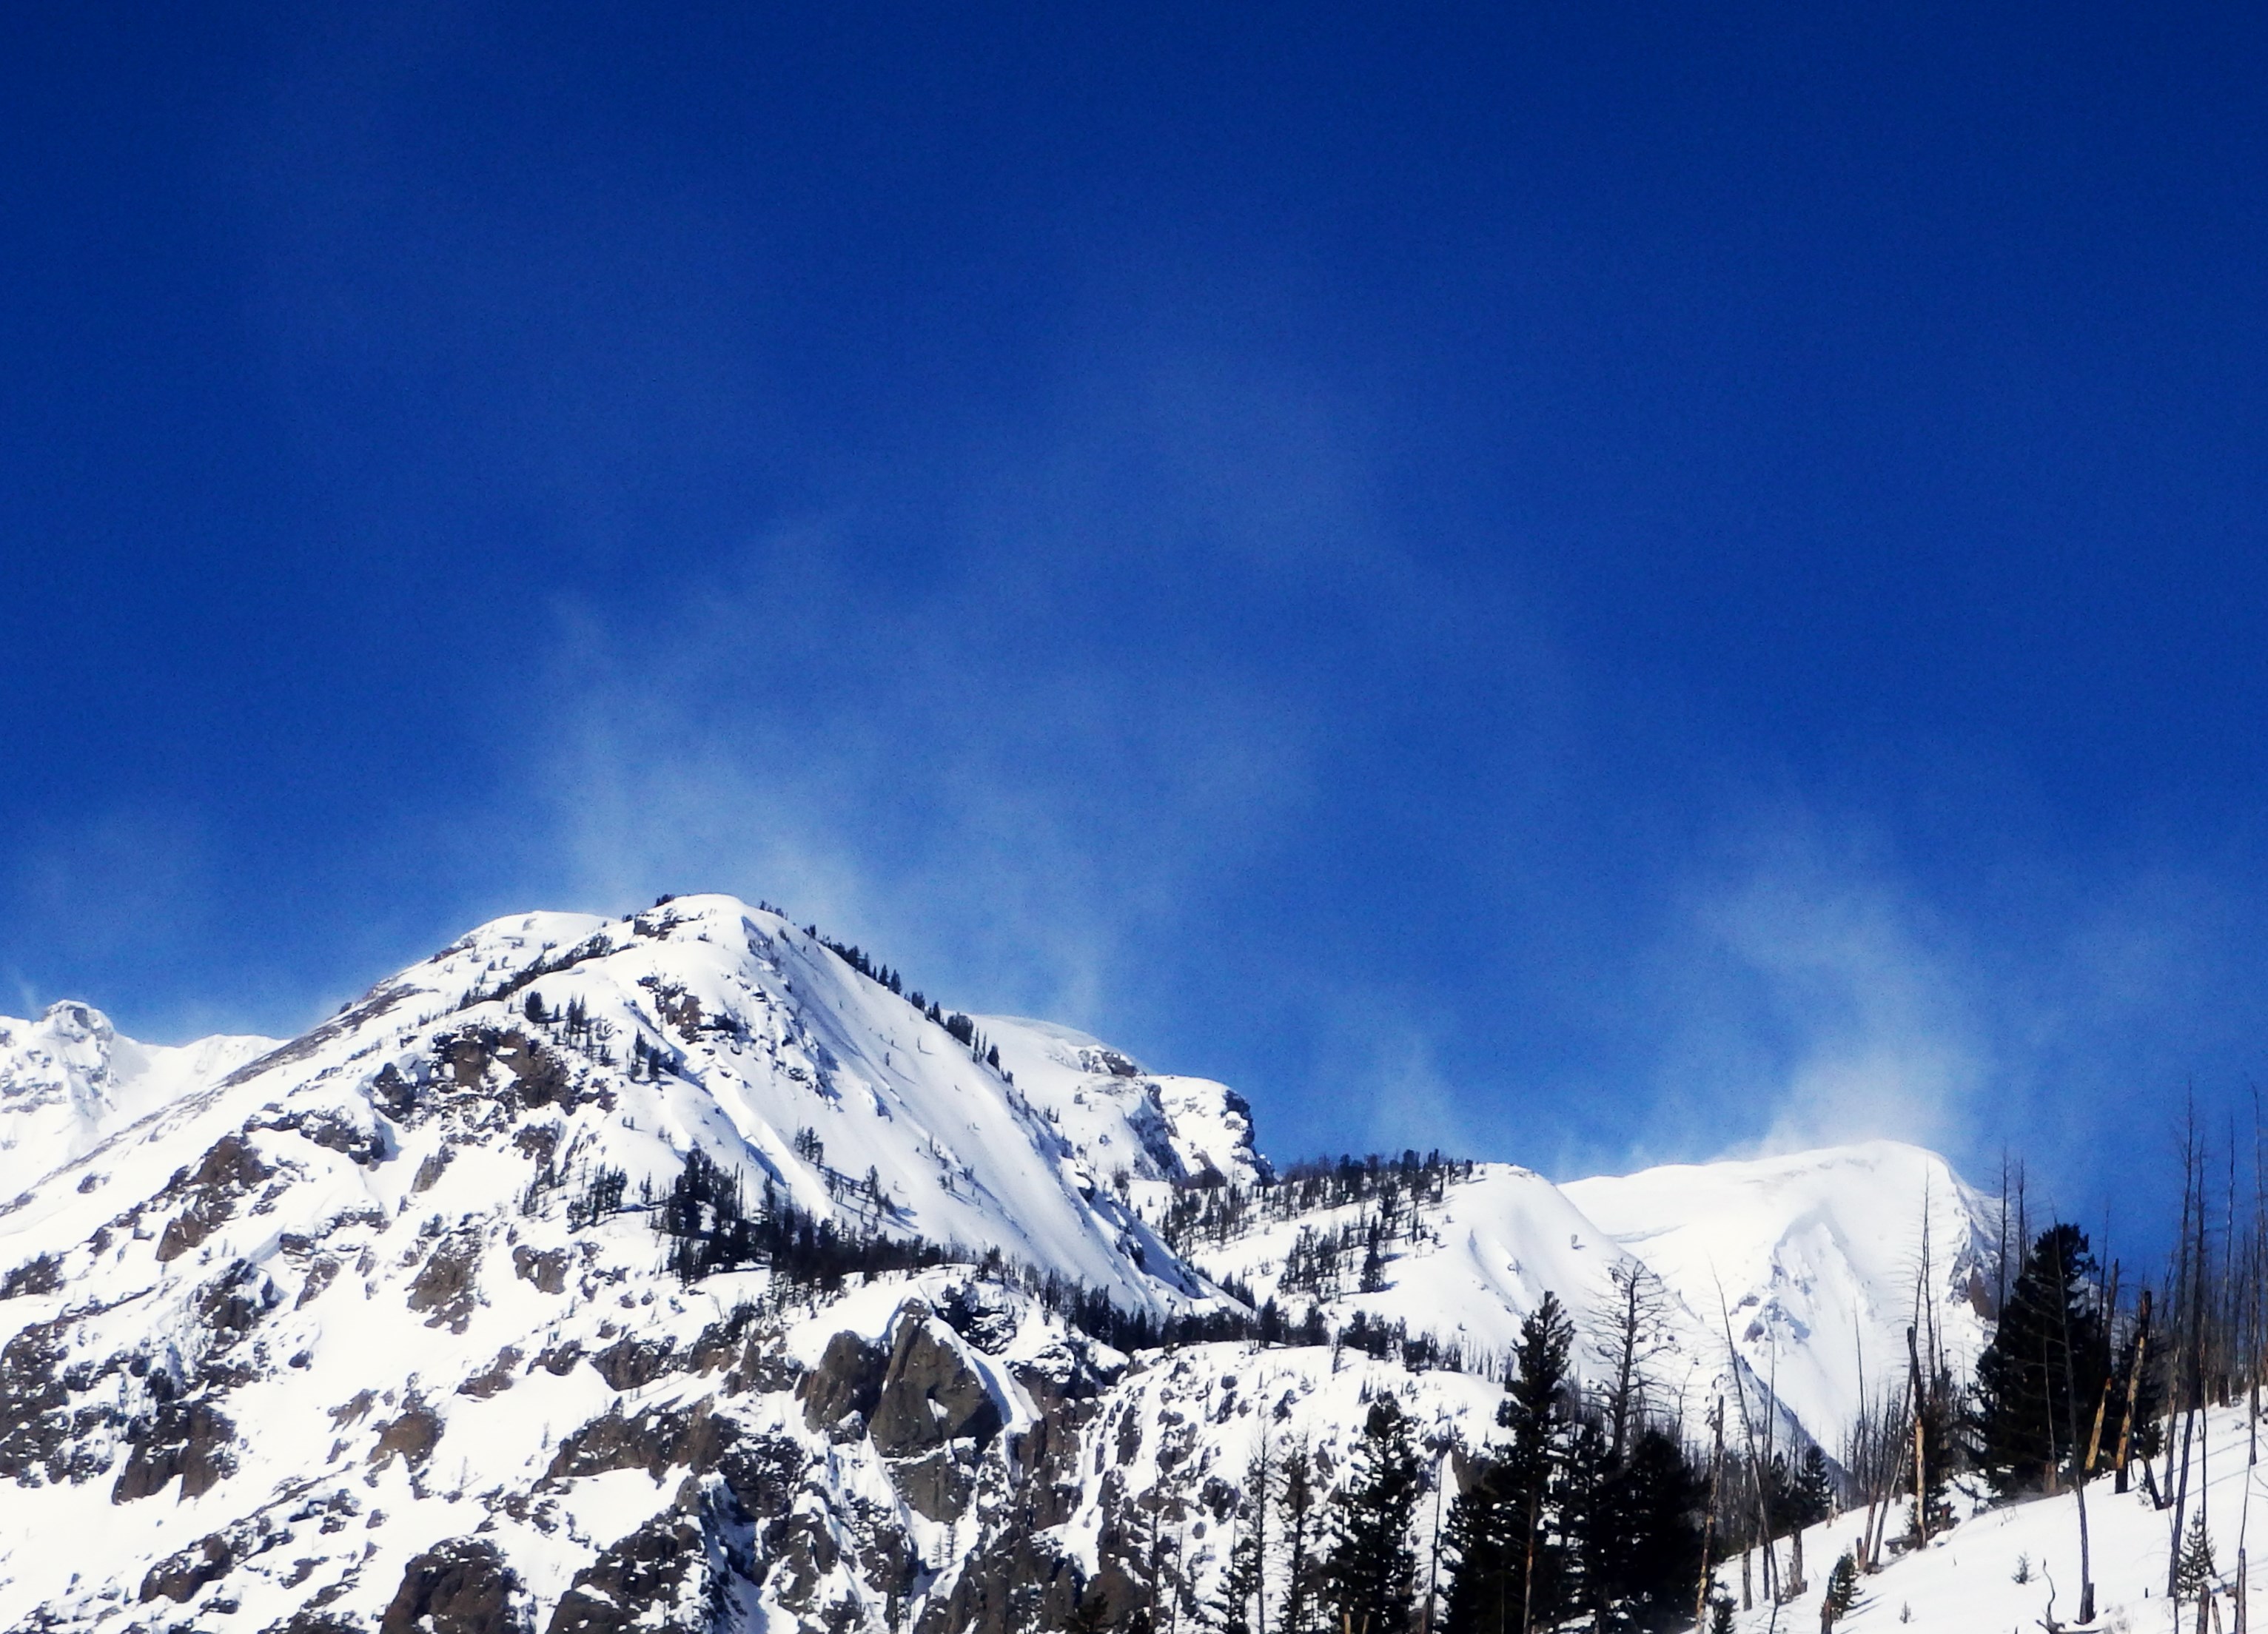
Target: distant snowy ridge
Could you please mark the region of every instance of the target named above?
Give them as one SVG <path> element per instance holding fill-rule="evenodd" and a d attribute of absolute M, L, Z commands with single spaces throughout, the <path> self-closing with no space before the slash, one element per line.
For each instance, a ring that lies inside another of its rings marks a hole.
<path fill-rule="evenodd" d="M 35 1020 L 0 1017 L 0 1199 L 6 1199 L 61 1163 L 85 1153 L 107 1135 L 180 1096 L 216 1081 L 280 1042 L 255 1035 L 214 1035 L 178 1048 L 144 1044 L 117 1034 L 108 1017 L 88 1004 L 66 1001 L 51 1005 Z"/>
<path fill-rule="evenodd" d="M 1917 1323 L 1963 1378 L 1991 1334 L 1984 1268 L 1992 1251 L 1987 1203 L 1937 1154 L 1898 1142 L 1878 1142 L 1758 1159 L 1669 1167 L 1568 1183 L 1562 1191 L 1615 1241 L 1645 1263 L 1714 1336 L 1729 1330 L 1732 1346 L 1778 1399 L 1832 1455 L 1839 1449 L 1862 1399 L 1895 1392 L 1906 1370 L 1905 1329 Z"/>

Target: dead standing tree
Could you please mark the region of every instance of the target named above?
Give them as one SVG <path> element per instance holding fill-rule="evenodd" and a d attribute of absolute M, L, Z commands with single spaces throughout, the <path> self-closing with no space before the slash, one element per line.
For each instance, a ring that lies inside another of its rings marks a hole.
<path fill-rule="evenodd" d="M 1626 1454 L 1631 1427 L 1643 1420 L 1652 1384 L 1648 1368 L 1655 1358 L 1675 1348 L 1668 1321 L 1670 1303 L 1667 1290 L 1657 1275 L 1634 1260 L 1616 1264 L 1609 1270 L 1610 1324 L 1591 1342 L 1589 1348 L 1606 1373 L 1601 1403 L 1609 1432 L 1609 1459 L 1619 1468 Z"/>

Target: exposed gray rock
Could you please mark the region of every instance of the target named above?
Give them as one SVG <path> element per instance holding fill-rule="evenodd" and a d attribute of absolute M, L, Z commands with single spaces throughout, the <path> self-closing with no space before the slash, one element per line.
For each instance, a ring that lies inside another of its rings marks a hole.
<path fill-rule="evenodd" d="M 379 1634 L 521 1634 L 531 1623 L 519 1581 L 492 1545 L 480 1539 L 460 1538 L 444 1542 L 409 1560 L 399 1588 L 379 1623 Z"/>
<path fill-rule="evenodd" d="M 871 1435 L 877 1450 L 893 1459 L 917 1456 L 965 1437 L 986 1446 L 1003 1424 L 999 1408 L 980 1373 L 969 1363 L 955 1336 L 910 1305 L 898 1323 L 894 1346 L 871 1419 Z"/>
<path fill-rule="evenodd" d="M 854 1414 L 863 1422 L 874 1412 L 889 1365 L 888 1353 L 854 1333 L 844 1330 L 831 1336 L 817 1368 L 801 1380 L 795 1392 L 803 1405 L 806 1426 L 815 1430 L 836 1426 Z"/>

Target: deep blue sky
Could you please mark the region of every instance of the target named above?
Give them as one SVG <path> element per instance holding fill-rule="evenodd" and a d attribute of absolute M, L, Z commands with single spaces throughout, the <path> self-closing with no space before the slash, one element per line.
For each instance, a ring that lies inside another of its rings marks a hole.
<path fill-rule="evenodd" d="M 2157 1155 L 2185 1084 L 2219 1116 L 2267 1066 L 2268 571 L 2268 51 L 2249 13 L 1968 5 L 1939 9 L 1051 8 L 409 8 L 357 23 L 314 9 L 18 12 L 0 48 L 0 1008 L 82 995 L 157 1039 L 227 1027 L 291 1031 L 482 917 L 533 904 L 622 910 L 668 888 L 764 895 L 867 945 L 955 1004 L 1049 1013 L 1250 1092 L 1275 1152 L 1436 1141 L 1560 1172 L 1878 1130 L 1938 1142 L 1977 1171 L 2012 1140 L 2075 1203 L 2137 1147 Z"/>

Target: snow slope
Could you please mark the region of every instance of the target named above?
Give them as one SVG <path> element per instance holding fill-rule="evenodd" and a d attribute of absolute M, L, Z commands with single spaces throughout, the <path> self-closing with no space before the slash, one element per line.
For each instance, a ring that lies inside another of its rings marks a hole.
<path fill-rule="evenodd" d="M 1857 1608 L 1836 1627 L 1848 1634 L 1906 1634 L 1906 1630 L 1957 1630 L 1963 1634 L 2033 1634 L 2048 1616 L 2075 1626 L 2079 1610 L 2079 1498 L 2067 1492 L 1977 1512 L 1919 1549 L 1888 1558 L 1879 1571 L 1863 1578 Z M 2173 1511 L 2156 1509 L 2137 1479 L 2128 1494 L 2117 1494 L 2108 1476 L 2097 1476 L 2086 1493 L 2090 1565 L 2096 1589 L 2096 1622 L 2085 1626 L 2114 1634 L 2182 1634 L 2198 1626 L 2194 1602 L 2177 1609 L 2166 1597 Z M 2250 1542 L 2250 1508 L 2260 1508 L 2263 1528 L 2268 1528 L 2268 1464 L 2249 1463 L 2253 1429 L 2242 1404 L 2205 1415 L 2205 1479 L 2191 1487 L 2190 1516 L 2202 1502 L 2220 1574 L 2212 1627 L 2236 1629 L 2233 1595 L 2238 1548 L 2256 1559 L 2261 1550 Z M 1808 1530 L 1805 1538 L 1808 1591 L 1777 1613 L 1761 1603 L 1734 1621 L 1742 1634 L 1816 1629 L 1828 1570 L 1838 1554 L 1852 1550 L 1861 1518 L 1850 1513 Z M 2249 1610 L 2268 1610 L 2268 1588 L 2257 1568 L 2248 1572 Z M 1738 1596 L 1738 1557 L 1718 1573 L 1719 1582 Z M 1891 1534 L 1910 1530 L 1911 1501 L 1903 1501 Z M 1750 1581 L 1762 1583 L 1761 1561 L 1754 1561 Z"/>
<path fill-rule="evenodd" d="M 63 1001 L 31 1021 L 0 1016 L 0 1199 L 10 1197 L 59 1164 L 83 1154 L 105 1137 L 166 1102 L 218 1079 L 279 1041 L 254 1035 L 216 1035 L 179 1047 L 146 1045 L 118 1034 L 107 1015 L 85 1004 Z"/>
<path fill-rule="evenodd" d="M 1721 1343 L 1724 1330 L 1750 1369 L 1831 1455 L 1838 1451 L 1862 1400 L 1894 1393 L 1907 1367 L 1906 1329 L 1918 1321 L 1925 1343 L 1933 1324 L 1947 1358 L 1962 1377 L 1989 1336 L 1984 1272 L 1988 1249 L 1986 1204 L 1934 1153 L 1898 1143 L 1878 1141 L 1849 1147 L 1751 1160 L 1653 1168 L 1625 1177 L 1579 1180 L 1563 1192 L 1621 1247 L 1646 1263 Z"/>
<path fill-rule="evenodd" d="M 733 1593 L 807 1601 L 822 1578 L 841 1605 L 865 1607 L 872 1586 L 808 1536 L 756 1537 L 777 1497 L 764 1466 L 720 1464 L 719 1437 L 799 1470 L 816 1458 L 830 1537 L 860 1535 L 929 1594 L 985 1536 L 954 1527 L 983 1484 L 1009 1480 L 1000 1429 L 1029 1424 L 1036 1410 L 1005 1383 L 1014 1347 L 991 1356 L 939 1334 L 913 1349 L 917 1370 L 976 1378 L 1000 1422 L 968 1448 L 924 1441 L 919 1406 L 893 1452 L 849 1469 L 794 1401 L 801 1354 L 763 1271 L 720 1274 L 688 1289 L 659 1272 L 660 1245 L 637 1198 L 666 1189 L 697 1148 L 753 1194 L 769 1186 L 837 1227 L 949 1244 L 1162 1314 L 1217 1303 L 1022 1093 L 909 1004 L 776 916 L 713 897 L 681 899 L 628 920 L 538 914 L 495 922 L 387 981 L 315 1030 L 166 1104 L 50 1172 L 0 1210 L 0 1278 L 12 1335 L 0 1358 L 0 1626 L 109 1626 L 157 1601 L 280 1624 L 295 1608 L 321 1604 L 359 1628 L 379 1623 L 437 1543 L 496 1534 L 515 1594 L 554 1615 L 604 1546 L 671 1513 L 673 1468 L 732 1514 L 712 1533 L 751 1551 Z M 1086 1351 L 1020 1295 L 1013 1315 L 1077 1374 Z M 898 1277 L 878 1294 L 891 1334 L 927 1333 Z M 680 1461 L 688 1413 L 721 1426 Z"/>
<path fill-rule="evenodd" d="M 1271 1171 L 1256 1149 L 1250 1107 L 1234 1090 L 1209 1079 L 1148 1073 L 1130 1057 L 1086 1034 L 1055 1024 L 1022 1018 L 979 1015 L 976 1023 L 996 1044 L 1017 1086 L 1041 1105 L 1086 1163 L 1109 1178 L 1173 1186 L 1226 1182 L 1248 1186 L 1264 1181 Z"/>

